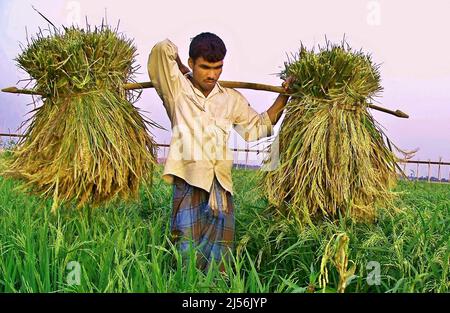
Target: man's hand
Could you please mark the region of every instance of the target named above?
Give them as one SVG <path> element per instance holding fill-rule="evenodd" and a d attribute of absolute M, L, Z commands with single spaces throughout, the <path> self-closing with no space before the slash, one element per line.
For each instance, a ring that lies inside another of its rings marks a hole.
<path fill-rule="evenodd" d="M 295 77 L 294 76 L 290 76 L 282 83 L 282 87 L 284 88 L 285 93 L 291 93 L 294 91 L 290 88 L 292 88 L 292 86 L 295 81 Z"/>
<path fill-rule="evenodd" d="M 191 71 L 190 68 L 189 68 L 183 64 L 179 64 L 179 68 L 180 70 L 183 74 L 183 75 Z"/>
<path fill-rule="evenodd" d="M 191 71 L 189 67 L 185 66 L 181 61 L 178 55 L 177 54 L 176 61 L 178 66 L 180 71 L 181 71 L 183 75 Z"/>
<path fill-rule="evenodd" d="M 290 95 L 289 94 L 294 92 L 291 88 L 295 80 L 294 76 L 289 76 L 282 84 L 283 90 L 284 88 L 284 93 L 280 93 L 273 104 L 267 111 L 269 118 L 271 121 L 272 125 L 275 125 L 278 121 L 282 114 L 284 108 L 289 99 Z"/>

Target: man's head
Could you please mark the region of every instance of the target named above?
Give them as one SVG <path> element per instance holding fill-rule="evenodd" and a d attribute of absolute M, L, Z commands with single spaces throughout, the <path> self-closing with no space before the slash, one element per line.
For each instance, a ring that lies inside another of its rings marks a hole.
<path fill-rule="evenodd" d="M 226 48 L 224 43 L 217 35 L 207 32 L 205 32 L 198 35 L 192 39 L 189 50 L 189 58 L 188 63 L 193 73 L 193 84 L 204 93 L 208 94 L 214 87 L 222 72 L 223 60 L 226 54 Z"/>

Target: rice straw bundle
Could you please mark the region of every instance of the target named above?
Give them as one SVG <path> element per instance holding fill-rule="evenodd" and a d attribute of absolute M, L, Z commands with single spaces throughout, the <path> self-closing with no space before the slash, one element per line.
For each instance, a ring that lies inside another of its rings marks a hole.
<path fill-rule="evenodd" d="M 143 118 L 133 104 L 138 99 L 139 94 L 124 90 L 122 86 L 125 82 L 130 81 L 137 68 L 133 65 L 137 51 L 131 40 L 118 35 L 117 31 L 103 25 L 92 30 L 88 24 L 86 31 L 75 27 L 65 28 L 63 32 L 56 29 L 47 37 L 40 32 L 16 59 L 19 67 L 29 73 L 35 83 L 34 90 L 42 95 L 43 104 L 35 109 L 24 138 L 15 152 L 11 163 L 5 174 L 27 180 L 25 185 L 47 197 L 54 197 L 52 211 L 56 210 L 60 201 L 76 200 L 78 208 L 87 203 L 94 207 L 119 195 L 124 199 L 137 196 L 141 181 L 149 179 L 150 184 L 156 153 L 156 143 L 148 133 L 146 123 L 156 127 L 156 124 Z"/>
<path fill-rule="evenodd" d="M 293 215 L 302 220 L 321 217 L 333 218 L 347 214 L 356 220 L 373 220 L 376 215 L 376 206 L 389 206 L 394 195 L 391 189 L 396 184 L 396 156 L 385 145 L 382 132 L 367 109 L 371 101 L 382 91 L 378 66 L 373 64 L 370 56 L 360 51 L 355 52 L 344 42 L 338 45 L 327 42 L 326 47 L 320 47 L 316 54 L 313 49 L 309 51 L 302 45 L 299 53 L 286 63 L 280 77 L 294 76 L 295 81 L 292 86 L 293 94 L 286 107 L 286 114 L 279 133 L 279 166 L 272 172 L 262 172 L 261 186 L 268 196 L 268 200 L 289 215 Z M 269 155 L 265 162 L 273 161 L 274 155 Z"/>

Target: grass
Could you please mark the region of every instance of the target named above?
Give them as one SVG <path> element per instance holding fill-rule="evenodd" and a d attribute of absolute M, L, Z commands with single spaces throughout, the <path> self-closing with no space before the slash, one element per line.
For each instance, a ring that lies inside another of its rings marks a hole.
<path fill-rule="evenodd" d="M 141 186 L 139 201 L 126 203 L 120 202 L 95 209 L 71 210 L 58 210 L 55 215 L 50 212 L 51 201 L 15 190 L 18 181 L 0 177 L 0 292 L 7 292 L 323 292 L 336 292 L 339 281 L 338 271 L 329 265 L 329 282 L 325 289 L 319 287 L 320 265 L 327 244 L 334 235 L 345 232 L 349 238 L 348 259 L 356 265 L 355 275 L 346 288 L 345 292 L 449 292 L 450 222 L 450 185 L 400 181 L 396 191 L 403 192 L 397 205 L 401 209 L 395 215 L 383 210 L 375 224 L 356 224 L 347 217 L 341 217 L 338 222 L 324 222 L 317 225 L 302 225 L 294 221 L 278 220 L 266 210 L 267 202 L 258 188 L 254 171 L 233 170 L 233 180 L 236 187 L 236 250 L 225 274 L 220 274 L 214 266 L 207 274 L 199 271 L 190 263 L 184 262 L 168 238 L 171 197 L 171 188 L 159 179 L 162 168 L 157 167 L 154 191 L 151 195 L 145 186 Z M 377 263 L 380 270 L 379 284 L 373 284 Z M 74 284 L 73 272 L 80 268 L 79 284 Z M 6 155 L 0 155 L 0 167 Z"/>

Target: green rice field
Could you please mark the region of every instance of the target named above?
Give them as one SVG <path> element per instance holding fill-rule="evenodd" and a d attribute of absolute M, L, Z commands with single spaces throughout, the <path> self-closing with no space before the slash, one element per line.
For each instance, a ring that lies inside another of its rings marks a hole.
<path fill-rule="evenodd" d="M 393 214 L 383 210 L 375 224 L 358 224 L 343 216 L 338 222 L 325 221 L 317 225 L 302 225 L 295 221 L 277 220 L 267 209 L 267 201 L 256 187 L 257 179 L 254 170 L 233 170 L 233 179 L 236 192 L 234 198 L 236 209 L 236 246 L 232 262 L 226 265 L 226 273 L 221 273 L 213 266 L 206 274 L 196 269 L 194 263 L 183 260 L 169 239 L 169 226 L 171 210 L 171 187 L 160 180 L 161 169 L 161 165 L 155 175 L 155 183 L 152 193 L 145 186 L 141 187 L 139 201 L 124 203 L 119 201 L 93 210 L 86 208 L 81 210 L 59 209 L 55 215 L 50 212 L 52 202 L 16 189 L 20 182 L 0 177 L 0 292 L 236 292 L 337 292 L 339 272 L 329 263 L 329 281 L 325 289 L 319 286 L 320 267 L 325 248 L 333 235 L 345 232 L 349 238 L 348 264 L 355 264 L 356 270 L 344 292 L 360 292 L 380 293 L 411 292 L 449 292 L 450 228 L 450 184 L 436 184 L 400 181 L 397 190 L 401 194 L 397 202 L 398 212 Z M 4 152 L 0 157 L 0 168 L 7 156 Z"/>

